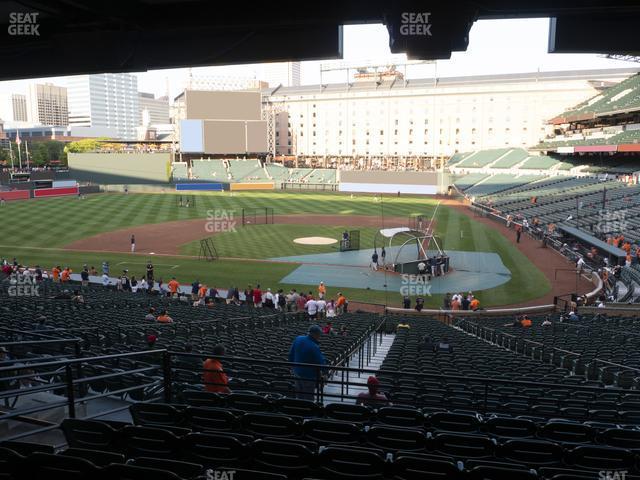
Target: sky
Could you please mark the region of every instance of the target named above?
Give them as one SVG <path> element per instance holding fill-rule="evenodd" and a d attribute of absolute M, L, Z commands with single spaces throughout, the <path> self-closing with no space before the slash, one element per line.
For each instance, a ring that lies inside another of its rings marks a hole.
<path fill-rule="evenodd" d="M 471 29 L 469 46 L 466 52 L 454 52 L 450 60 L 439 60 L 435 64 L 413 65 L 407 68 L 407 78 L 431 78 L 435 75 L 441 77 L 563 70 L 621 68 L 640 66 L 632 63 L 601 58 L 593 54 L 548 54 L 547 49 L 549 19 L 510 19 L 506 20 L 478 20 Z M 388 35 L 385 25 L 349 25 L 344 27 L 344 61 L 385 63 L 391 55 L 388 44 Z M 184 87 L 190 70 L 182 68 L 135 73 L 138 77 L 138 90 L 153 93 L 159 96 L 165 94 L 168 81 L 171 98 L 177 96 Z M 259 64 L 192 68 L 193 76 L 205 75 L 227 77 L 260 78 L 264 67 Z M 26 93 L 29 83 L 48 81 L 57 85 L 65 85 L 65 77 L 55 77 L 47 79 L 36 79 L 0 82 L 0 93 Z M 320 80 L 320 64 L 325 62 L 312 61 L 301 63 L 301 84 L 318 84 Z M 346 82 L 346 72 L 330 72 L 323 74 L 323 83 Z"/>

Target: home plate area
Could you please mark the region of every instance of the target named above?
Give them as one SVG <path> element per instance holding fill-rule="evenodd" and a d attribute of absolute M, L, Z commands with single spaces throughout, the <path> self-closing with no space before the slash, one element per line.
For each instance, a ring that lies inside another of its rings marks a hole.
<path fill-rule="evenodd" d="M 302 263 L 299 267 L 279 281 L 288 284 L 316 285 L 321 281 L 330 287 L 349 288 L 359 288 L 383 291 L 401 291 L 407 282 L 407 277 L 393 272 L 386 272 L 382 269 L 375 271 L 370 268 L 372 249 L 353 251 L 303 255 L 271 258 L 271 260 Z M 469 291 L 478 291 L 494 288 L 511 280 L 511 273 L 506 267 L 498 254 L 490 252 L 473 252 L 446 250 L 450 258 L 451 271 L 445 277 L 433 277 L 429 283 L 431 294 L 443 294 L 448 292 Z M 396 247 L 388 247 L 386 260 L 396 257 Z"/>

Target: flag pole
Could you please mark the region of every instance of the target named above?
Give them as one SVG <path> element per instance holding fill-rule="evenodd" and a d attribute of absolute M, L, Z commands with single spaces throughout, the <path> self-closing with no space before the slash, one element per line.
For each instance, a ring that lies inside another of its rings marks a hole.
<path fill-rule="evenodd" d="M 9 139 L 9 147 L 11 166 L 12 171 L 14 168 L 14 160 L 13 151 L 11 145 L 10 136 Z"/>
<path fill-rule="evenodd" d="M 25 141 L 25 153 L 26 157 L 27 169 L 29 169 L 29 158 L 28 143 L 29 142 Z"/>
<path fill-rule="evenodd" d="M 20 144 L 21 146 L 21 141 L 19 135 L 19 130 L 17 130 L 16 133 L 16 144 L 18 149 L 19 169 L 22 170 L 21 151 Z"/>

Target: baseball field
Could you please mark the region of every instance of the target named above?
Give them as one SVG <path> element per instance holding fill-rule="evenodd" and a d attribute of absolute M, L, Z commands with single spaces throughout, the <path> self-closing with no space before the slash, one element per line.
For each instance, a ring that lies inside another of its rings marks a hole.
<path fill-rule="evenodd" d="M 338 242 L 344 230 L 359 230 L 362 248 L 369 257 L 376 232 L 381 228 L 397 227 L 416 214 L 435 219 L 433 225 L 445 251 L 496 253 L 509 274 L 501 285 L 487 289 L 480 281 L 473 290 L 484 306 L 510 305 L 529 302 L 547 295 L 551 289 L 550 279 L 502 231 L 441 200 L 410 196 L 381 198 L 366 194 L 261 192 L 221 192 L 196 195 L 196 203 L 188 208 L 178 206 L 174 194 L 102 193 L 79 198 L 69 197 L 8 202 L 0 208 L 0 256 L 31 266 L 38 265 L 47 270 L 56 265 L 69 266 L 78 273 L 84 263 L 99 269 L 104 260 L 110 263 L 112 277 L 127 268 L 130 275 L 142 275 L 147 261 L 153 260 L 157 277 L 168 281 L 172 276 L 185 285 L 196 280 L 223 289 L 233 286 L 243 289 L 246 285 L 260 283 L 263 288 L 315 290 L 315 284 L 297 280 L 294 284 L 283 281 L 306 262 L 298 259 L 308 254 L 312 259 L 323 254 L 338 254 Z M 399 306 L 402 299 L 400 292 L 391 288 L 375 289 L 354 283 L 333 285 L 327 281 L 329 297 L 341 290 L 352 301 Z M 274 224 L 241 226 L 240 218 L 242 208 L 273 208 Z M 200 241 L 210 237 L 219 258 L 213 261 L 199 259 Z M 293 241 L 309 237 L 321 237 L 335 242 L 326 244 L 307 244 Z M 441 306 L 443 294 L 435 293 L 425 299 L 428 306 Z M 135 235 L 136 252 L 130 252 L 130 235 Z M 296 257 L 289 262 L 283 257 Z M 366 268 L 365 264 L 352 267 Z"/>

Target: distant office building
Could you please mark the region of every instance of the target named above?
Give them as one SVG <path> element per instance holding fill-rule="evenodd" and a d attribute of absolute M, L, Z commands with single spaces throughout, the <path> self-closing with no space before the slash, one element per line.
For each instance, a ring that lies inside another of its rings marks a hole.
<path fill-rule="evenodd" d="M 274 88 L 263 91 L 263 103 L 271 109 L 273 126 L 271 144 L 276 155 L 357 158 L 414 157 L 445 158 L 456 153 L 492 148 L 533 146 L 546 135 L 547 120 L 568 108 L 595 95 L 604 87 L 613 85 L 638 71 L 638 67 L 618 69 L 577 71 L 541 72 L 445 78 L 404 79 L 396 74 L 384 75 L 373 80 L 367 75 L 361 75 L 350 83 Z"/>
<path fill-rule="evenodd" d="M 275 63 L 265 64 L 264 69 L 264 80 L 272 87 L 276 87 L 280 85 L 284 87 L 293 87 L 300 86 L 301 80 L 301 62 L 279 62 Z"/>
<path fill-rule="evenodd" d="M 140 92 L 138 94 L 138 105 L 139 113 L 138 126 L 144 125 L 163 124 L 169 123 L 169 99 L 165 96 L 157 98 L 156 99 L 152 93 Z M 144 115 L 144 111 L 148 112 L 148 118 Z M 147 121 L 150 123 L 145 123 Z"/>
<path fill-rule="evenodd" d="M 140 120 L 140 116 L 136 76 L 128 73 L 107 73 L 75 76 L 68 79 L 69 125 L 85 127 L 103 127 L 113 129 L 117 132 L 117 138 L 124 140 L 136 140 L 136 129 Z"/>
<path fill-rule="evenodd" d="M 116 138 L 116 131 L 110 128 L 98 127 L 42 126 L 11 128 L 6 128 L 2 134 L 0 131 L 0 143 L 3 135 L 14 143 L 17 139 L 18 133 L 21 141 L 30 143 L 34 142 L 54 140 L 58 141 L 67 142 L 90 138 L 97 138 L 101 137 L 112 138 Z"/>
<path fill-rule="evenodd" d="M 67 88 L 58 86 L 50 84 L 31 84 L 29 87 L 29 93 L 27 99 L 29 122 L 35 125 L 68 126 L 69 122 L 68 113 Z"/>
<path fill-rule="evenodd" d="M 28 120 L 27 100 L 25 95 L 21 94 L 17 94 L 6 94 L 0 95 L 0 119 L 4 120 L 6 124 L 14 124 L 17 122 L 27 122 Z"/>

